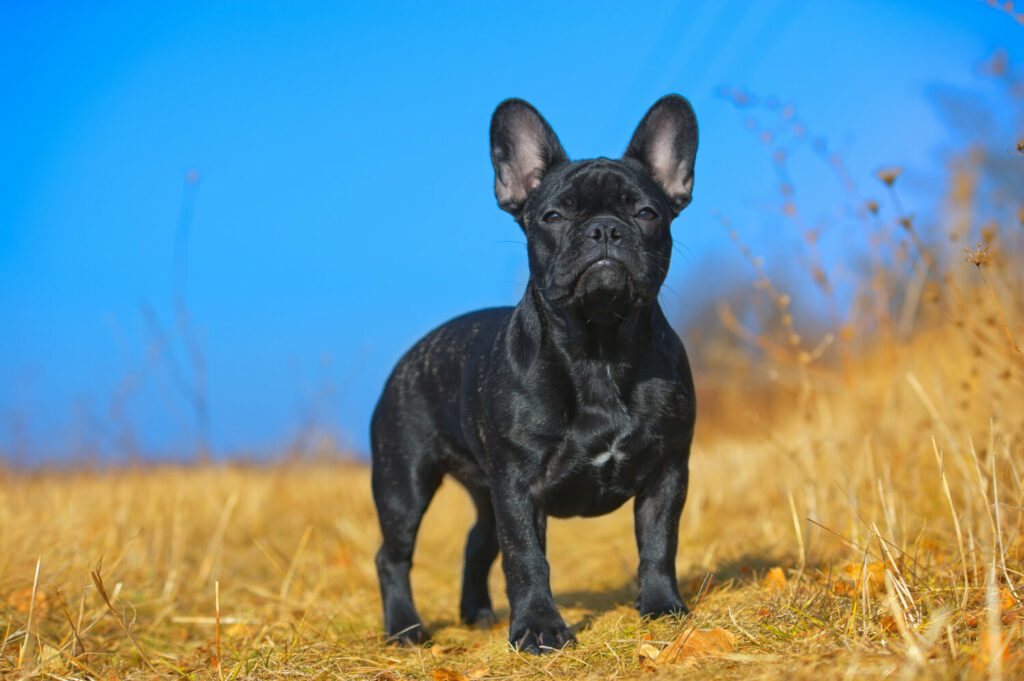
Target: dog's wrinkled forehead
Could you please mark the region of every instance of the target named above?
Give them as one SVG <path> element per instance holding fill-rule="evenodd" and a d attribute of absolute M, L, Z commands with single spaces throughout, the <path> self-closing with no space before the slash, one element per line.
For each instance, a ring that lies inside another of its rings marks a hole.
<path fill-rule="evenodd" d="M 604 158 L 598 158 L 571 163 L 561 174 L 555 182 L 549 183 L 543 196 L 538 197 L 543 204 L 555 205 L 569 210 L 587 213 L 614 212 L 618 210 L 629 209 L 639 202 L 652 199 L 652 193 L 657 191 L 656 186 L 635 164 Z"/>

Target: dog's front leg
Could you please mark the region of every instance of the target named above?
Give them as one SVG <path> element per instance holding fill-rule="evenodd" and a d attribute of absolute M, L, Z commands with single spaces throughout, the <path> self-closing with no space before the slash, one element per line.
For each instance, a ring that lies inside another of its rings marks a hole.
<path fill-rule="evenodd" d="M 546 515 L 525 484 L 519 485 L 505 480 L 502 489 L 493 488 L 492 495 L 510 608 L 510 644 L 517 649 L 538 654 L 546 650 L 561 648 L 575 640 L 556 608 L 551 591 L 549 567 L 545 554 Z"/>
<path fill-rule="evenodd" d="M 666 463 L 665 468 L 635 500 L 635 529 L 640 559 L 638 571 L 640 590 L 636 605 L 642 616 L 682 615 L 688 612 L 679 595 L 675 565 L 680 517 L 684 505 L 688 481 L 687 465 L 685 460 Z"/>

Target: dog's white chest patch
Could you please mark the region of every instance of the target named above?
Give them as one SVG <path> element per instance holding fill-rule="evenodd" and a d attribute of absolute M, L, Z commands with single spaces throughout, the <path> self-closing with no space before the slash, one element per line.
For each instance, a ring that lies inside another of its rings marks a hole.
<path fill-rule="evenodd" d="M 606 451 L 601 452 L 595 455 L 591 459 L 591 464 L 598 467 L 605 465 L 608 462 L 612 460 L 619 462 L 625 457 L 625 453 L 613 448 Z"/>

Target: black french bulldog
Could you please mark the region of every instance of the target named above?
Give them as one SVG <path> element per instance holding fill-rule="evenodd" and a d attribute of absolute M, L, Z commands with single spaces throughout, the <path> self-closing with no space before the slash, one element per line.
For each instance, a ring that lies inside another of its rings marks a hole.
<path fill-rule="evenodd" d="M 672 245 L 670 222 L 691 200 L 698 135 L 695 115 L 687 99 L 672 94 L 659 100 L 642 119 L 622 159 L 569 160 L 552 128 L 528 102 L 508 99 L 494 111 L 491 126 L 491 150 L 498 206 L 512 214 L 527 236 L 530 278 L 518 306 L 482 310 L 458 317 L 428 334 L 397 363 L 371 419 L 372 486 L 384 542 L 376 557 L 387 633 L 394 641 L 421 642 L 427 638 L 412 600 L 409 577 L 415 539 L 421 519 L 445 473 L 466 487 L 478 511 L 465 551 L 461 617 L 467 624 L 494 619 L 486 578 L 500 548 L 511 610 L 510 644 L 531 652 L 563 647 L 575 639 L 554 604 L 545 554 L 546 517 L 593 516 L 608 513 L 635 496 L 635 528 L 639 551 L 639 612 L 646 617 L 687 613 L 678 591 L 675 567 L 679 522 L 687 490 L 689 452 L 695 423 L 695 394 L 685 349 L 656 300 L 668 270 Z"/>

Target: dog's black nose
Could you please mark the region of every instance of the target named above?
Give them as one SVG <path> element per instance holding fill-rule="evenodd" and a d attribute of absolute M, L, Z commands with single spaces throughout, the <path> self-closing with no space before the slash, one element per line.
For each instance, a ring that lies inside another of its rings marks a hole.
<path fill-rule="evenodd" d="M 586 236 L 598 242 L 615 242 L 622 238 L 622 230 L 620 226 L 612 222 L 599 220 L 591 223 L 586 228 Z"/>

